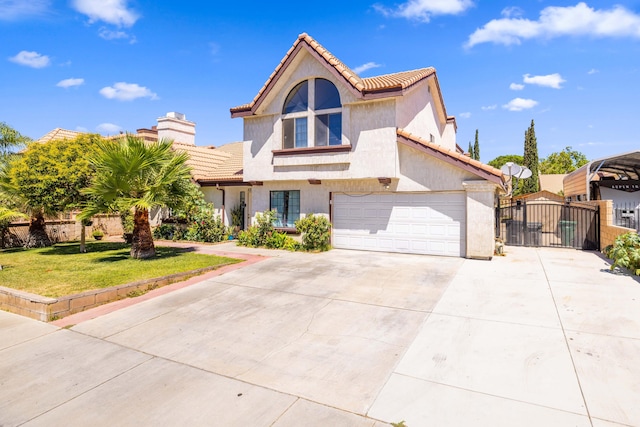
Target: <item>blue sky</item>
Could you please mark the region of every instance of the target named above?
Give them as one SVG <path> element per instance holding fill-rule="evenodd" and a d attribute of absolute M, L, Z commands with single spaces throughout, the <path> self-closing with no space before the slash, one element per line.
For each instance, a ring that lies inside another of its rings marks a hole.
<path fill-rule="evenodd" d="M 179 111 L 196 123 L 196 145 L 217 145 L 242 140 L 242 119 L 230 119 L 229 108 L 250 102 L 300 33 L 306 32 L 363 77 L 433 66 L 437 72 L 448 114 L 456 116 L 458 126 L 457 141 L 465 150 L 478 128 L 482 161 L 487 162 L 500 154 L 523 154 L 524 131 L 534 119 L 540 158 L 569 145 L 593 158 L 639 149 L 640 1 L 560 1 L 417 0 L 401 1 L 379 0 L 325 1 L 321 3 L 279 2 L 183 2 L 155 0 L 0 0 L 0 119 L 34 140 L 56 127 L 109 134 L 155 125 L 156 119 L 170 111 Z"/>

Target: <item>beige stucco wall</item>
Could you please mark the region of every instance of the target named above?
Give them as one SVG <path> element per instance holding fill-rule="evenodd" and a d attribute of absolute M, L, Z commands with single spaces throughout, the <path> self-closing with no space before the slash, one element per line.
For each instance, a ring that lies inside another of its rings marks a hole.
<path fill-rule="evenodd" d="M 399 175 L 400 177 L 397 188 L 398 191 L 439 191 L 462 190 L 463 181 L 481 179 L 473 174 L 464 170 L 444 162 L 410 147 L 398 143 L 399 163 Z"/>
<path fill-rule="evenodd" d="M 455 132 L 451 132 L 454 126 L 440 123 L 436 112 L 432 95 L 427 89 L 427 82 L 421 82 L 400 97 L 365 101 L 357 98 L 343 81 L 333 76 L 328 69 L 305 51 L 301 51 L 274 86 L 257 110 L 256 115 L 244 118 L 244 181 L 261 181 L 323 179 L 358 179 L 382 177 L 400 178 L 396 128 L 404 128 L 428 141 L 433 134 L 436 142 L 455 151 Z M 272 150 L 282 150 L 282 133 L 281 114 L 282 106 L 290 90 L 301 81 L 319 76 L 333 82 L 340 93 L 342 105 L 342 137 L 344 145 L 351 144 L 352 149 L 348 152 L 313 154 L 301 154 L 273 156 Z"/>
<path fill-rule="evenodd" d="M 334 192 L 357 193 L 373 193 L 385 191 L 382 185 L 375 179 L 364 179 L 362 180 L 337 180 L 324 182 L 320 185 L 309 184 L 308 181 L 279 181 L 266 183 L 262 186 L 254 186 L 251 190 L 251 208 L 250 215 L 254 219 L 256 214 L 269 210 L 270 204 L 270 191 L 293 190 L 300 190 L 300 212 L 302 217 L 310 213 L 319 214 L 329 217 L 330 205 L 330 193 Z"/>
<path fill-rule="evenodd" d="M 466 220 L 467 225 L 466 254 L 466 258 L 485 259 L 490 259 L 493 257 L 495 248 L 495 216 L 494 212 L 495 194 L 497 190 L 497 186 L 487 181 L 465 181 L 463 185 L 467 195 L 467 203 L 466 207 L 467 211 Z"/>
<path fill-rule="evenodd" d="M 203 192 L 206 201 L 214 204 L 214 214 L 222 217 L 225 225 L 232 225 L 231 212 L 236 206 L 240 204 L 240 194 L 243 190 L 245 193 L 245 201 L 248 203 L 251 188 L 247 186 L 236 186 L 220 187 L 220 189 L 224 189 L 224 205 L 223 202 L 223 192 L 212 185 L 211 187 L 201 187 L 201 191 Z M 249 218 L 249 214 L 248 209 L 245 209 L 245 226 Z"/>
<path fill-rule="evenodd" d="M 258 183 L 248 190 L 247 213 L 254 220 L 256 215 L 270 208 L 270 190 L 300 190 L 300 217 L 310 213 L 330 215 L 330 193 L 431 192 L 467 192 L 467 257 L 490 259 L 494 249 L 494 206 L 496 186 L 471 173 L 417 150 L 398 143 L 396 129 L 401 128 L 428 141 L 433 137 L 435 142 L 452 151 L 456 150 L 455 129 L 452 123 L 442 123 L 437 114 L 433 96 L 427 89 L 427 82 L 419 83 L 400 97 L 364 101 L 357 98 L 352 91 L 306 51 L 301 51 L 279 79 L 256 111 L 256 115 L 244 117 L 244 181 Z M 273 150 L 282 150 L 281 108 L 290 90 L 300 81 L 318 76 L 333 81 L 340 93 L 342 105 L 343 144 L 351 144 L 351 151 L 316 154 L 273 155 Z M 383 177 L 392 178 L 388 190 L 377 180 Z M 308 179 L 322 180 L 320 185 L 309 184 Z M 228 199 L 227 209 L 232 207 Z"/>
<path fill-rule="evenodd" d="M 453 125 L 441 121 L 438 116 L 432 92 L 428 90 L 428 85 L 425 80 L 424 82 L 413 87 L 402 96 L 397 98 L 397 126 L 407 131 L 412 134 L 421 136 L 425 140 L 430 141 L 433 135 L 433 142 L 455 152 L 456 146 L 455 131 Z"/>

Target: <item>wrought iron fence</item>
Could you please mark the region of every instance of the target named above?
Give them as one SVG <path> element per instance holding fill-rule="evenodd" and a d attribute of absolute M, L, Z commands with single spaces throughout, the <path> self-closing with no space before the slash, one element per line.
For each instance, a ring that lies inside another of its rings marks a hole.
<path fill-rule="evenodd" d="M 502 238 L 507 245 L 543 247 L 571 247 L 581 249 L 597 250 L 599 246 L 599 212 L 597 206 L 575 203 L 568 204 L 549 202 L 532 202 L 520 201 L 515 203 L 499 207 L 496 211 L 496 235 Z"/>
<path fill-rule="evenodd" d="M 620 226 L 633 229 L 640 231 L 640 204 L 628 202 L 626 203 L 613 203 L 613 217 L 614 225 Z"/>

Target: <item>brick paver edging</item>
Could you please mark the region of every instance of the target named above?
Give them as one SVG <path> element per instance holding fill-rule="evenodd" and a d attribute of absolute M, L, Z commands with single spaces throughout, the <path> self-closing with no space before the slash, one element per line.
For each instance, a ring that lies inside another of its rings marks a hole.
<path fill-rule="evenodd" d="M 4 310 L 42 321 L 54 320 L 110 302 L 129 297 L 138 296 L 150 290 L 162 287 L 211 271 L 230 264 L 222 264 L 156 278 L 143 280 L 108 288 L 87 291 L 77 294 L 62 296 L 57 298 L 45 297 L 35 294 L 0 286 L 0 309 Z"/>

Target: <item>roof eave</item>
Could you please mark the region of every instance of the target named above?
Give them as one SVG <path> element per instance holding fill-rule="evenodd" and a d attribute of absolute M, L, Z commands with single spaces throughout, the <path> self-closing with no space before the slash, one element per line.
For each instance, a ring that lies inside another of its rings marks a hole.
<path fill-rule="evenodd" d="M 398 132 L 397 137 L 398 142 L 428 154 L 436 158 L 454 166 L 476 175 L 493 183 L 504 190 L 505 186 L 504 180 L 502 174 L 495 174 L 481 168 L 475 166 L 469 162 L 463 160 L 453 153 L 449 154 L 444 151 L 446 150 L 439 150 L 419 141 Z"/>

